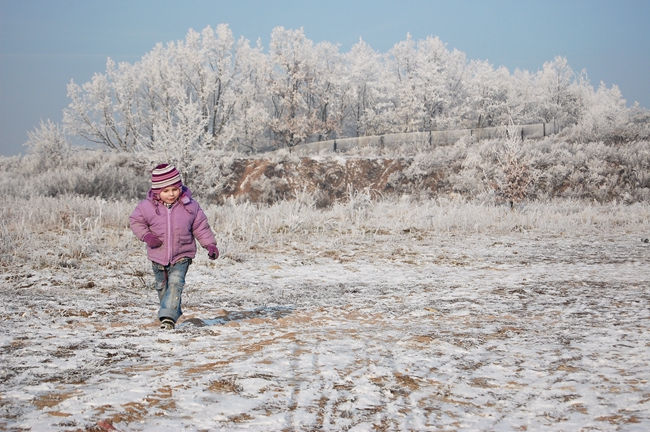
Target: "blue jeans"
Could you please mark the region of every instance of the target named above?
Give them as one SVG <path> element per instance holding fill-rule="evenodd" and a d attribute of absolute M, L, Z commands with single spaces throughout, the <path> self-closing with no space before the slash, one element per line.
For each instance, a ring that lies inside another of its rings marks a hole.
<path fill-rule="evenodd" d="M 192 260 L 188 258 L 184 258 L 172 265 L 164 266 L 160 264 L 152 262 L 152 266 L 155 279 L 155 287 L 157 291 L 160 303 L 158 317 L 161 321 L 164 317 L 173 319 L 175 323 L 182 314 L 181 305 L 181 297 L 183 288 L 185 284 L 185 276 Z"/>

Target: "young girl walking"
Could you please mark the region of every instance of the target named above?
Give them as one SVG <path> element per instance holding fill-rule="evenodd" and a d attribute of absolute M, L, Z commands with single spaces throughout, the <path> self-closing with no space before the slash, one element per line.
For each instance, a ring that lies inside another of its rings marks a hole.
<path fill-rule="evenodd" d="M 217 259 L 219 255 L 214 235 L 210 227 L 206 216 L 197 202 L 192 199 L 191 192 L 182 182 L 179 172 L 174 166 L 162 164 L 155 167 L 151 173 L 151 186 L 146 199 L 139 202 L 130 217 L 130 226 L 135 235 L 147 245 L 148 259 L 152 261 L 152 266 L 155 279 L 155 285 L 160 303 L 158 314 L 162 329 L 169 330 L 174 329 L 176 321 L 182 315 L 181 304 L 181 297 L 187 270 L 196 254 L 195 238 L 206 249 L 211 260 Z"/>

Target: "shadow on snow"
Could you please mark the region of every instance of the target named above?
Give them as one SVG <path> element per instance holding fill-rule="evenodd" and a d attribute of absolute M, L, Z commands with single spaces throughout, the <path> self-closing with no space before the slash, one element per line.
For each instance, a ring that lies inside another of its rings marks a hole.
<path fill-rule="evenodd" d="M 175 328 L 180 329 L 190 326 L 203 327 L 207 326 L 222 325 L 232 322 L 236 322 L 254 319 L 273 319 L 275 320 L 286 317 L 294 312 L 295 307 L 279 306 L 274 306 L 270 307 L 265 307 L 241 311 L 224 311 L 225 313 L 217 317 L 209 319 L 203 319 L 195 317 L 185 320 Z"/>

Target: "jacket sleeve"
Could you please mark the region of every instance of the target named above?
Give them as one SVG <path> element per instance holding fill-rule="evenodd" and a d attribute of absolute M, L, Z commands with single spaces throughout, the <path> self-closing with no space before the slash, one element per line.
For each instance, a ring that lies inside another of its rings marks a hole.
<path fill-rule="evenodd" d="M 142 201 L 136 207 L 133 212 L 129 218 L 130 227 L 133 232 L 139 240 L 143 241 L 145 235 L 150 232 L 148 224 L 143 212 L 142 205 Z"/>
<path fill-rule="evenodd" d="M 209 225 L 207 217 L 201 208 L 197 205 L 196 217 L 195 218 L 192 225 L 192 229 L 194 237 L 198 240 L 202 247 L 206 248 L 208 246 L 212 244 L 216 245 L 216 240 L 210 226 Z"/>

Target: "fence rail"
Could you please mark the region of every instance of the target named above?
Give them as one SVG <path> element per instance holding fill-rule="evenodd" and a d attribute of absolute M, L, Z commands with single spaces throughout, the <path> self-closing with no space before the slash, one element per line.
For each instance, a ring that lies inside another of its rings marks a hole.
<path fill-rule="evenodd" d="M 514 132 L 523 139 L 530 138 L 541 138 L 558 133 L 560 129 L 559 124 L 555 122 L 516 126 L 504 126 L 475 129 L 467 129 L 447 131 L 436 131 L 390 134 L 375 136 L 344 138 L 303 144 L 275 151 L 286 151 L 303 155 L 314 154 L 324 151 L 343 152 L 360 147 L 395 148 L 408 143 L 421 143 L 433 146 L 438 145 L 451 145 L 463 137 L 470 137 L 477 140 L 498 138 L 505 137 Z"/>

